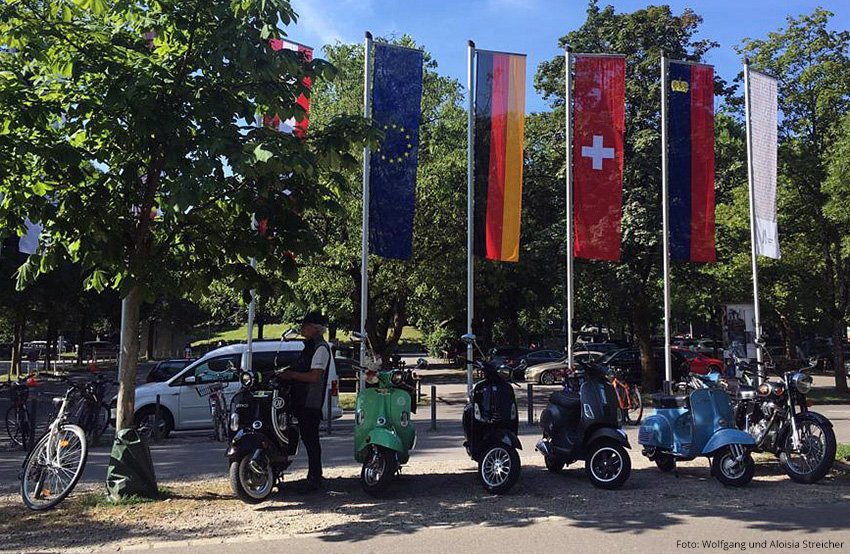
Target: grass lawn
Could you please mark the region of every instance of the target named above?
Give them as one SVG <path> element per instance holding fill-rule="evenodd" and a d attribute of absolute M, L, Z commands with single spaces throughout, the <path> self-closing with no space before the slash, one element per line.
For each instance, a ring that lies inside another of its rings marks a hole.
<path fill-rule="evenodd" d="M 245 341 L 247 337 L 247 324 L 240 327 L 221 330 L 214 333 L 208 338 L 200 339 L 192 343 L 192 347 L 198 347 L 210 343 L 215 344 L 221 340 L 227 343 Z M 300 325 L 294 324 L 269 324 L 264 327 L 264 340 L 278 340 L 286 330 L 294 328 L 300 329 Z M 408 326 L 403 329 L 402 336 L 400 340 L 401 343 L 412 343 L 421 342 L 423 335 L 416 327 Z M 343 343 L 348 342 L 348 331 L 339 330 L 338 333 L 338 342 Z M 258 330 L 255 325 L 254 332 L 254 340 L 258 339 Z M 197 334 L 205 334 L 199 329 Z"/>
<path fill-rule="evenodd" d="M 814 387 L 807 396 L 807 398 L 816 404 L 850 404 L 850 396 L 846 393 L 838 393 L 834 387 Z"/>
<path fill-rule="evenodd" d="M 339 393 L 339 404 L 342 409 L 348 411 L 352 411 L 355 409 L 356 401 L 356 393 L 348 392 L 348 393 Z M 430 405 L 430 398 L 424 393 L 418 403 L 418 406 Z"/>
<path fill-rule="evenodd" d="M 836 460 L 842 461 L 850 463 L 850 444 L 842 443 L 838 443 L 836 451 Z"/>

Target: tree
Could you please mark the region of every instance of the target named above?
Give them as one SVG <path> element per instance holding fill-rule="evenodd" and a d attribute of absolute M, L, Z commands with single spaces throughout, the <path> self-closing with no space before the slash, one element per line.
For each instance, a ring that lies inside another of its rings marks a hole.
<path fill-rule="evenodd" d="M 769 34 L 767 39 L 746 39 L 738 50 L 751 58 L 753 67 L 777 76 L 781 116 L 780 129 L 779 170 L 781 177 L 780 202 L 784 193 L 786 200 L 783 212 L 790 214 L 782 231 L 783 260 L 774 263 L 787 270 L 791 268 L 786 262 L 786 245 L 798 242 L 806 251 L 815 251 L 823 263 L 822 270 L 824 281 L 822 304 L 831 332 L 836 388 L 845 393 L 847 388 L 842 348 L 850 300 L 850 252 L 846 247 L 846 237 L 850 228 L 841 206 L 846 200 L 846 178 L 843 162 L 837 155 L 846 154 L 842 142 L 842 120 L 850 107 L 850 32 L 829 30 L 830 11 L 818 8 L 811 14 L 789 19 L 785 28 Z M 809 282 L 812 272 L 803 262 L 804 279 Z M 795 255 L 790 263 L 797 263 L 799 258 Z"/>
<path fill-rule="evenodd" d="M 230 279 L 247 289 L 264 285 L 247 261 L 252 256 L 290 276 L 296 267 L 287 252 L 304 253 L 317 246 L 302 214 L 313 206 L 334 207 L 340 179 L 336 172 L 355 163 L 347 152 L 352 141 L 366 137 L 361 118 L 342 116 L 315 127 L 304 140 L 257 124 L 258 114 L 278 114 L 283 118 L 305 116 L 296 99 L 309 92 L 302 80 L 334 77 L 333 67 L 318 58 L 308 63 L 298 52 L 274 51 L 268 41 L 285 35 L 277 24 L 292 24 L 297 17 L 287 0 L 243 0 L 239 2 L 100 2 L 72 3 L 59 0 L 6 3 L 0 10 L 0 145 L 0 230 L 20 230 L 26 217 L 45 224 L 39 254 L 30 256 L 17 272 L 20 287 L 68 259 L 80 265 L 89 288 L 119 290 L 122 298 L 122 330 L 117 429 L 132 425 L 141 302 L 154 299 L 160 291 L 201 294 L 214 279 Z M 254 212 L 269 218 L 268 233 L 261 238 L 251 227 Z"/>
<path fill-rule="evenodd" d="M 616 13 L 612 5 L 601 9 L 596 0 L 590 0 L 586 21 L 580 28 L 565 35 L 558 41 L 561 48 L 570 45 L 575 52 L 612 52 L 626 55 L 626 95 L 623 205 L 621 263 L 591 262 L 594 267 L 585 269 L 589 264 L 577 264 L 577 279 L 589 279 L 607 289 L 612 298 L 624 300 L 630 311 L 645 370 L 643 379 L 646 390 L 656 390 L 660 384 L 660 372 L 654 367 L 650 341 L 652 328 L 661 304 L 660 289 L 661 218 L 660 179 L 660 54 L 663 49 L 671 59 L 700 61 L 715 44 L 708 40 L 697 40 L 695 36 L 703 19 L 689 8 L 674 16 L 669 6 L 652 6 L 630 13 Z M 556 114 L 563 120 L 564 101 L 564 56 L 540 64 L 536 77 L 536 86 L 552 104 Z M 727 94 L 723 82 L 716 78 L 716 94 Z M 589 309 L 577 294 L 577 312 Z"/>

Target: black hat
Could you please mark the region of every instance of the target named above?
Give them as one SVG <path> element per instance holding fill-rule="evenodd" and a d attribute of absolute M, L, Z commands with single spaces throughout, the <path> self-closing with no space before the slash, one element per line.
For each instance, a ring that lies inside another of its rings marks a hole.
<path fill-rule="evenodd" d="M 302 324 L 313 324 L 317 325 L 326 326 L 327 324 L 326 319 L 322 313 L 318 311 L 311 311 L 306 314 L 301 321 Z"/>

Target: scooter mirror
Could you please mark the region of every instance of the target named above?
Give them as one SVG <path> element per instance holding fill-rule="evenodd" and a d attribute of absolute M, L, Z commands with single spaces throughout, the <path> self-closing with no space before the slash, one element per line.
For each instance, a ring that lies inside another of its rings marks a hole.
<path fill-rule="evenodd" d="M 350 334 L 350 338 L 352 341 L 359 342 L 363 341 L 364 338 L 362 334 L 358 332 L 353 332 Z"/>
<path fill-rule="evenodd" d="M 475 343 L 476 339 L 476 335 L 469 333 L 465 334 L 461 337 L 461 341 L 467 345 Z"/>
<path fill-rule="evenodd" d="M 419 358 L 417 361 L 416 367 L 419 368 L 427 368 L 428 364 L 427 360 L 423 358 Z"/>
<path fill-rule="evenodd" d="M 296 329 L 293 328 L 286 331 L 282 334 L 281 338 L 283 341 L 287 341 L 296 336 L 297 336 L 298 333 Z"/>

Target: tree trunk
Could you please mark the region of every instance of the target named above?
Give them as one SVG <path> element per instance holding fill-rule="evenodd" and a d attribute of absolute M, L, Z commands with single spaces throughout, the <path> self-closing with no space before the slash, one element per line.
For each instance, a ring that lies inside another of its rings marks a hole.
<path fill-rule="evenodd" d="M 836 392 L 847 394 L 848 390 L 845 365 L 844 364 L 843 345 L 846 340 L 845 335 L 845 323 L 843 318 L 838 317 L 833 319 L 832 324 L 832 349 Z"/>
<path fill-rule="evenodd" d="M 142 295 L 138 286 L 134 286 L 122 300 L 121 335 L 119 366 L 119 388 L 117 402 L 116 431 L 133 427 L 134 406 L 138 355 L 139 350 L 140 308 Z"/>
<path fill-rule="evenodd" d="M 12 357 L 10 370 L 10 374 L 14 373 L 17 378 L 20 374 L 21 366 L 23 355 L 23 346 L 26 322 L 26 304 L 18 304 L 15 317 Z"/>
<path fill-rule="evenodd" d="M 653 354 L 651 342 L 651 328 L 648 315 L 648 311 L 643 302 L 638 301 L 635 305 L 634 316 L 635 334 L 640 351 L 641 365 L 643 369 L 643 385 L 644 391 L 650 392 L 659 390 L 661 383 L 661 376 L 654 364 Z"/>
<path fill-rule="evenodd" d="M 154 348 L 155 346 L 155 321 L 152 316 L 148 321 L 148 328 L 146 350 L 146 357 L 149 361 L 155 358 Z"/>

